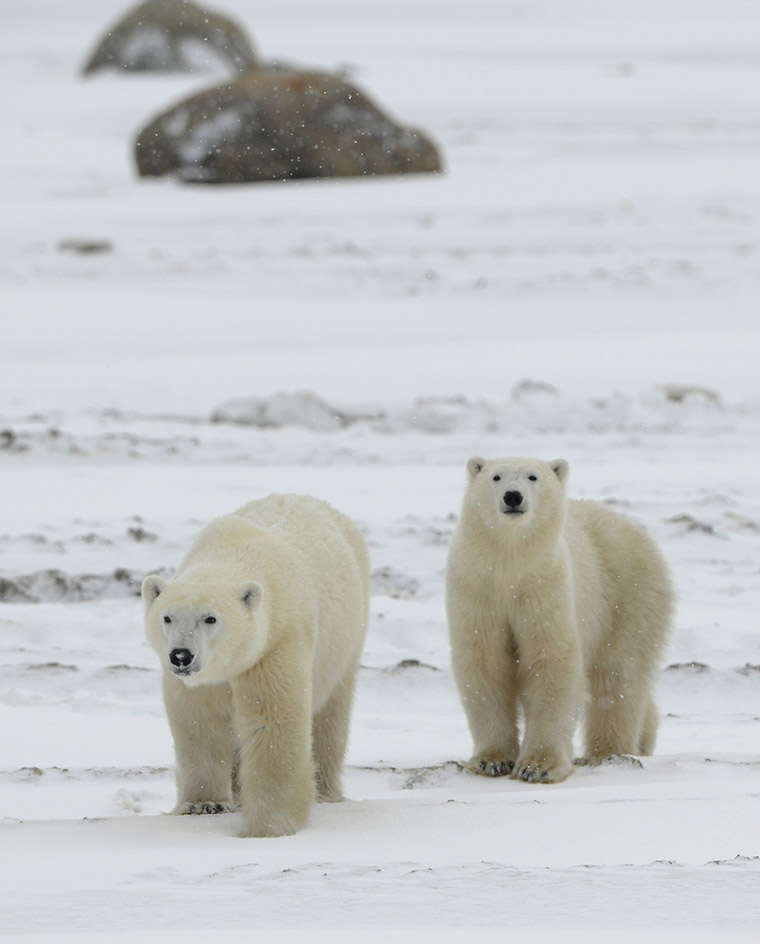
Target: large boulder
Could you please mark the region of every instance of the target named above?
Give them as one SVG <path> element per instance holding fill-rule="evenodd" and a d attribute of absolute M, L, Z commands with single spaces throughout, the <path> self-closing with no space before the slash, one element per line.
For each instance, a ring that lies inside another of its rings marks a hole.
<path fill-rule="evenodd" d="M 139 133 L 136 144 L 137 167 L 141 176 L 173 175 L 184 181 L 208 183 L 229 183 L 286 179 L 434 172 L 442 168 L 435 146 L 419 131 L 396 125 L 362 93 L 336 75 L 288 70 L 254 70 L 231 83 L 194 95 L 158 116 Z"/>
<path fill-rule="evenodd" d="M 204 71 L 218 67 L 243 72 L 257 64 L 250 40 L 242 29 L 230 20 L 185 0 L 146 0 L 107 32 L 84 67 L 84 74 L 107 68 L 123 71 Z"/>

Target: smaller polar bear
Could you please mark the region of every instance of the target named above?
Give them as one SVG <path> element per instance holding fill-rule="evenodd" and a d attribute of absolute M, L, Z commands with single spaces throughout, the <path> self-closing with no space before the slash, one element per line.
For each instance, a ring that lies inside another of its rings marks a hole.
<path fill-rule="evenodd" d="M 307 496 L 271 495 L 211 522 L 198 536 L 170 582 L 152 574 L 143 581 L 147 637 L 162 661 L 164 702 L 175 744 L 178 798 L 174 813 L 210 813 L 232 811 L 237 796 L 243 813 L 242 837 L 290 835 L 306 824 L 313 801 L 341 800 L 341 774 L 357 671 L 368 619 L 369 565 L 365 543 L 356 526 L 326 503 Z"/>
<path fill-rule="evenodd" d="M 467 766 L 474 772 L 494 776 L 509 774 L 527 781 L 559 782 L 573 772 L 572 741 L 577 718 L 585 714 L 585 761 L 592 764 L 611 754 L 652 754 L 659 719 L 652 697 L 653 682 L 669 629 L 674 600 L 666 565 L 654 543 L 641 529 L 600 503 L 566 499 L 568 463 L 561 459 L 548 463 L 532 459 L 509 458 L 492 460 L 474 457 L 466 464 L 469 480 L 447 562 L 447 608 L 454 673 L 474 742 L 474 755 Z M 517 730 L 520 710 L 524 721 L 522 744 Z"/>

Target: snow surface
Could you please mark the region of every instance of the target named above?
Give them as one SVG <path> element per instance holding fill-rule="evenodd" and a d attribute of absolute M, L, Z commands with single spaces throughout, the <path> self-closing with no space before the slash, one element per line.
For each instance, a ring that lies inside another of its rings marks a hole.
<path fill-rule="evenodd" d="M 157 111 L 210 83 L 209 77 L 77 76 L 93 41 L 127 6 L 118 0 L 38 0 L 7 11 L 0 43 L 4 125 L 0 246 L 3 329 L 0 347 L 0 585 L 7 601 L 0 610 L 0 929 L 9 941 L 234 941 L 261 932 L 270 940 L 450 940 L 528 932 L 546 941 L 756 941 L 760 922 L 760 399 L 758 387 L 760 253 L 760 10 L 754 0 L 469 0 L 276 0 L 229 0 L 225 10 L 246 25 L 264 57 L 345 71 L 383 108 L 438 140 L 448 168 L 442 177 L 304 182 L 205 189 L 137 179 L 130 154 L 135 134 Z M 154 656 L 144 641 L 137 587 L 144 572 L 172 568 L 205 520 L 273 490 L 305 491 L 328 499 L 358 520 L 369 541 L 374 571 L 371 626 L 360 677 L 343 804 L 318 807 L 306 831 L 280 840 L 239 840 L 239 816 L 162 817 L 173 804 L 172 752 Z M 471 454 L 569 458 L 572 495 L 611 502 L 652 531 L 671 564 L 680 597 L 676 628 L 658 691 L 664 720 L 655 757 L 583 769 L 555 787 L 476 778 L 457 767 L 471 747 L 450 672 L 443 604 L 443 568 Z"/>

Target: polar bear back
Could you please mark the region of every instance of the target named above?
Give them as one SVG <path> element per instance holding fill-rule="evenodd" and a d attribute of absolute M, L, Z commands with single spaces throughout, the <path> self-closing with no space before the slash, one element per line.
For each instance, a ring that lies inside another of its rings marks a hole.
<path fill-rule="evenodd" d="M 320 584 L 319 575 L 334 577 L 333 566 L 344 567 L 364 573 L 367 567 L 366 547 L 359 531 L 350 520 L 326 502 L 304 495 L 273 494 L 262 499 L 250 502 L 233 513 L 216 518 L 201 531 L 177 569 L 175 579 L 193 572 L 215 568 L 223 571 L 227 581 L 238 582 L 251 579 L 251 567 L 264 568 L 282 577 L 287 565 L 298 570 L 308 561 L 305 570 L 316 584 Z M 369 580 L 366 576 L 359 583 L 366 586 Z M 300 573 L 301 580 L 306 578 L 306 573 Z"/>
<path fill-rule="evenodd" d="M 286 494 L 272 494 L 249 503 L 237 510 L 235 514 L 285 539 L 294 547 L 328 564 L 333 550 L 332 544 L 347 544 L 357 561 L 363 565 L 367 561 L 366 547 L 359 531 L 353 522 L 326 502 L 310 496 Z"/>
<path fill-rule="evenodd" d="M 269 578 L 278 580 L 283 587 L 281 595 L 308 599 L 315 612 L 314 708 L 319 711 L 322 695 L 332 689 L 331 681 L 357 656 L 363 644 L 364 632 L 354 625 L 356 612 L 367 612 L 369 593 L 369 563 L 365 543 L 356 525 L 326 502 L 310 496 L 286 494 L 273 494 L 239 508 L 235 515 L 266 533 L 267 539 L 281 542 L 291 557 L 290 573 L 279 570 Z"/>
<path fill-rule="evenodd" d="M 566 524 L 563 533 L 574 582 L 576 615 L 587 649 L 593 649 L 598 643 L 600 636 L 616 624 L 630 625 L 632 612 L 637 613 L 635 622 L 639 632 L 645 634 L 651 625 L 653 633 L 652 644 L 659 642 L 663 614 L 668 614 L 672 606 L 672 595 L 667 567 L 655 543 L 643 529 L 606 506 L 595 501 L 568 499 Z"/>

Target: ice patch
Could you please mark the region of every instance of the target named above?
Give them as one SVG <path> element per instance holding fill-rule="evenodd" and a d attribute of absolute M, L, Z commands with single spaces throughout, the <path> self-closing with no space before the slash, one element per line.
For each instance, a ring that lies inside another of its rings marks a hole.
<path fill-rule="evenodd" d="M 182 165 L 193 164 L 200 165 L 213 154 L 215 150 L 219 149 L 226 139 L 232 138 L 244 119 L 243 115 L 233 108 L 227 108 L 216 115 L 196 124 L 186 139 L 181 139 L 177 142 L 179 159 Z M 198 173 L 202 176 L 202 167 L 198 167 Z"/>
<path fill-rule="evenodd" d="M 145 25 L 136 30 L 125 39 L 121 55 L 124 61 L 135 67 L 142 69 L 161 69 L 166 67 L 166 63 L 172 59 L 172 50 L 168 35 L 165 31 L 156 26 Z"/>

